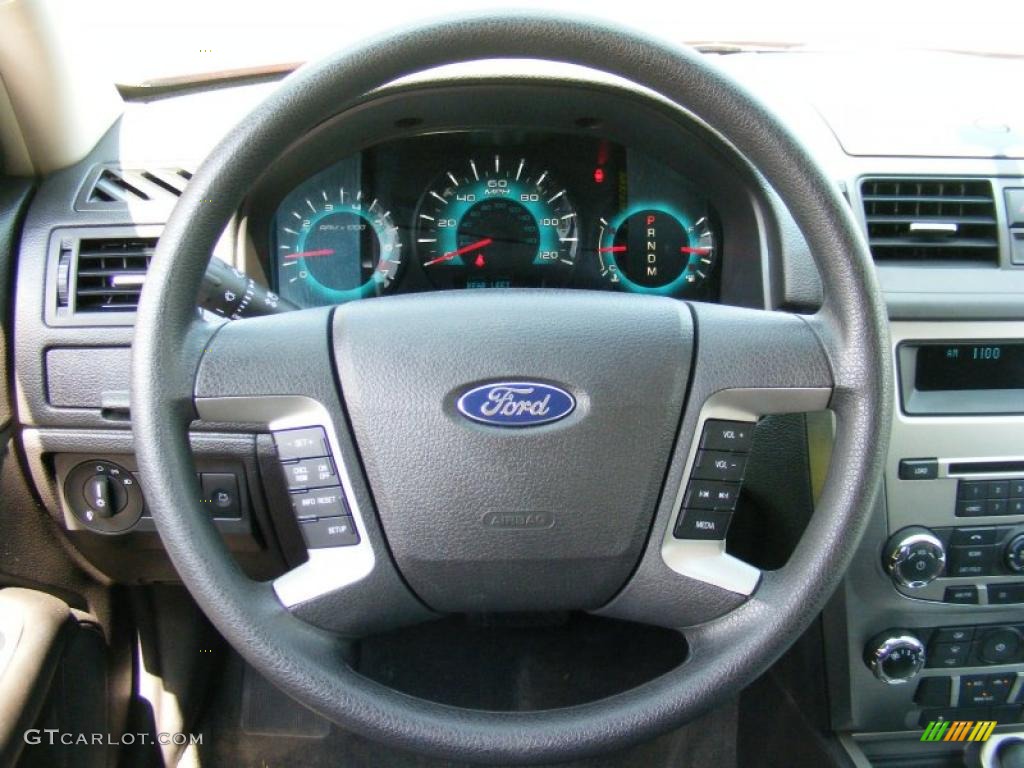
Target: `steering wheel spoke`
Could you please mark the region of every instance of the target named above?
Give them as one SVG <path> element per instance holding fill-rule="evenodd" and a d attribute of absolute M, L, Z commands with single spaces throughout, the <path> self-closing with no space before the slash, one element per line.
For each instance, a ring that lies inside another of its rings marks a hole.
<path fill-rule="evenodd" d="M 286 488 L 289 507 L 277 516 L 290 530 L 306 552 L 306 559 L 273 581 L 272 587 L 281 605 L 314 624 L 349 636 L 369 634 L 434 616 L 402 586 L 382 544 L 382 535 L 373 514 L 372 504 L 360 474 L 358 457 L 345 428 L 345 417 L 333 378 L 329 336 L 330 309 L 315 309 L 267 318 L 257 318 L 224 324 L 207 343 L 197 371 L 194 392 L 195 411 L 203 421 L 237 425 L 274 435 L 280 458 L 280 476 L 271 480 Z"/>
<path fill-rule="evenodd" d="M 783 313 L 711 305 L 693 304 L 697 343 L 688 404 L 662 501 L 646 551 L 633 579 L 599 614 L 673 627 L 701 624 L 738 608 L 762 584 L 762 571 L 726 552 L 726 537 L 740 488 L 756 424 L 763 416 L 825 410 L 829 405 L 835 388 L 821 325 L 812 319 Z"/>

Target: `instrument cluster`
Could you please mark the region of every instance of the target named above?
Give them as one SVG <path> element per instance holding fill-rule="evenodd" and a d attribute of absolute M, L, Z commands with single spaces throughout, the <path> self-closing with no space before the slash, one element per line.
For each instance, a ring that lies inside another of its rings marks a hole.
<path fill-rule="evenodd" d="M 715 211 L 696 185 L 662 161 L 605 139 L 565 134 L 500 135 L 490 131 L 425 135 L 382 143 L 341 159 L 297 185 L 279 201 L 270 233 L 272 287 L 283 297 L 302 307 L 336 304 L 385 294 L 447 289 L 550 287 L 633 292 L 709 301 L 719 300 L 721 224 Z"/>

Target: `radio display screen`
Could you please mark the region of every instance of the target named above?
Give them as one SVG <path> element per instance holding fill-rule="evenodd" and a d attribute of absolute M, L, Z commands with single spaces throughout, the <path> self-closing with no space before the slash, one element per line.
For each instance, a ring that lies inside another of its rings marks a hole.
<path fill-rule="evenodd" d="M 920 391 L 947 391 L 1024 389 L 1024 342 L 1000 343 L 974 343 L 923 345 L 917 349 L 915 388 Z"/>

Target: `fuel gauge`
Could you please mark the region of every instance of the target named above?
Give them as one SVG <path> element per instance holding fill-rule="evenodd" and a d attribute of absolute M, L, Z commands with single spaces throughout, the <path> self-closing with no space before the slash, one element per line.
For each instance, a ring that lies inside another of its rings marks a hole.
<path fill-rule="evenodd" d="M 711 275 L 717 256 L 717 245 L 713 229 L 707 215 L 702 215 L 692 222 L 683 214 L 666 205 L 651 204 L 635 206 L 611 218 L 601 218 L 598 240 L 598 257 L 601 277 L 616 287 L 632 292 L 665 295 L 676 295 L 705 280 Z"/>

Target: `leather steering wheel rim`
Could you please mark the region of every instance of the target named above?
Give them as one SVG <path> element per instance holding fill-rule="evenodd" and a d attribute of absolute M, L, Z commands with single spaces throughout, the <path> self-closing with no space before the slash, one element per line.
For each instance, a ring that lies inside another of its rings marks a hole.
<path fill-rule="evenodd" d="M 293 697 L 346 728 L 398 747 L 453 759 L 512 762 L 564 760 L 619 748 L 665 731 L 699 715 L 755 679 L 800 635 L 838 585 L 867 523 L 882 476 L 893 389 L 885 309 L 867 249 L 843 199 L 797 140 L 755 99 L 696 52 L 598 22 L 547 14 L 498 15 L 421 26 L 378 38 L 297 71 L 213 150 L 181 197 L 159 241 L 139 307 L 133 352 L 132 427 L 148 503 L 166 548 L 183 581 L 211 621 L 248 662 Z M 732 143 L 779 193 L 803 231 L 822 277 L 825 305 L 809 322 L 823 343 L 834 382 L 830 408 L 836 415 L 837 431 L 831 466 L 815 515 L 785 570 L 766 574 L 756 593 L 739 608 L 688 633 L 692 657 L 681 666 L 635 689 L 587 704 L 543 712 L 490 712 L 465 710 L 409 697 L 359 675 L 344 663 L 344 645 L 333 635 L 303 622 L 284 610 L 270 586 L 249 581 L 234 564 L 199 504 L 186 429 L 195 416 L 195 373 L 213 331 L 196 322 L 195 299 L 211 248 L 256 178 L 288 145 L 365 94 L 396 79 L 441 65 L 491 58 L 525 58 L 578 64 L 628 79 L 682 106 Z"/>

